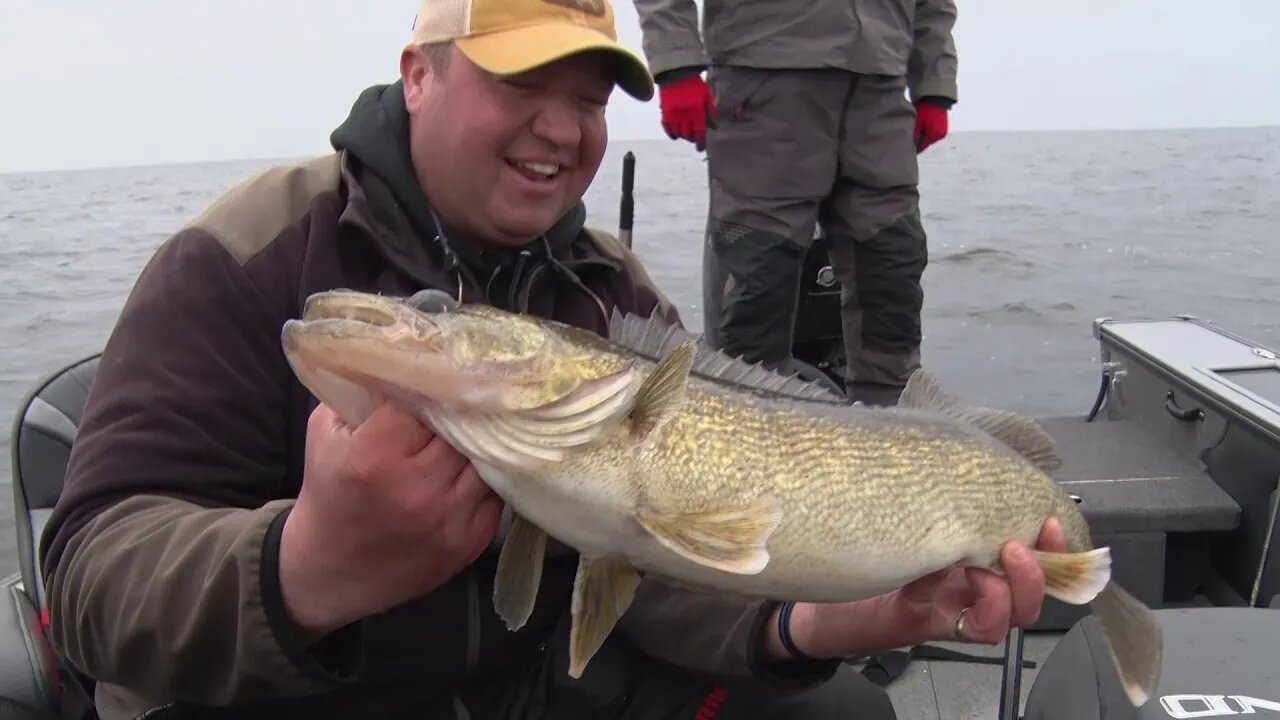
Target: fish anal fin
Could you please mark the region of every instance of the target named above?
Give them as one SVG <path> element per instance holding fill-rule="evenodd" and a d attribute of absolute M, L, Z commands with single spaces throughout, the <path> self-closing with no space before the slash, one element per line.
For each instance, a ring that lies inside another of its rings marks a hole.
<path fill-rule="evenodd" d="M 1043 472 L 1051 473 L 1062 465 L 1053 438 L 1031 418 L 1013 412 L 965 405 L 943 390 L 936 377 L 927 370 L 919 369 L 912 374 L 900 396 L 898 407 L 938 413 L 975 426 L 1007 445 Z"/>
<path fill-rule="evenodd" d="M 751 575 L 761 572 L 771 559 L 766 542 L 782 520 L 781 504 L 771 496 L 764 496 L 748 503 L 728 506 L 702 511 L 666 512 L 645 503 L 636 509 L 635 518 L 640 525 L 666 548 L 695 563 L 730 573 Z"/>
<path fill-rule="evenodd" d="M 1034 551 L 1035 556 L 1044 574 L 1047 594 L 1061 601 L 1075 605 L 1084 605 L 1092 602 L 1111 580 L 1111 559 L 1109 547 L 1102 547 L 1090 551 L 1073 553 L 1062 553 Z"/>
<path fill-rule="evenodd" d="M 631 603 L 640 580 L 640 574 L 623 560 L 611 558 L 590 558 L 580 554 L 578 570 L 575 579 L 571 604 L 571 627 L 569 639 L 569 676 L 579 679 L 590 660 L 603 644 Z"/>
<path fill-rule="evenodd" d="M 493 596 L 494 610 L 502 618 L 508 629 L 514 632 L 523 627 L 534 607 L 543 568 L 547 536 L 545 532 L 520 515 L 516 515 L 504 541 L 497 564 Z"/>
<path fill-rule="evenodd" d="M 636 394 L 631 412 L 632 434 L 635 439 L 644 439 L 661 426 L 677 411 L 684 400 L 686 384 L 694 356 L 694 345 L 690 340 L 679 344 L 657 364 L 641 385 Z"/>

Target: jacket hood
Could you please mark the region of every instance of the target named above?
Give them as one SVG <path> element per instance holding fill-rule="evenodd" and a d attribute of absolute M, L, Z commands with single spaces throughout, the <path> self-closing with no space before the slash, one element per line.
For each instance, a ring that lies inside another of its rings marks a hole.
<path fill-rule="evenodd" d="M 358 160 L 366 172 L 372 172 L 388 187 L 418 235 L 425 239 L 437 237 L 438 231 L 428 200 L 423 194 L 410 158 L 408 139 L 409 119 L 404 101 L 402 80 L 393 83 L 374 85 L 363 91 L 356 99 L 347 118 L 332 132 L 330 141 L 335 150 L 348 152 Z M 586 215 L 584 204 L 580 201 L 541 238 L 535 239 L 528 247 L 501 251 L 478 251 L 451 237 L 449 250 L 481 278 L 490 274 L 493 267 L 507 264 L 524 249 L 533 250 L 535 255 L 561 255 L 584 227 Z"/>

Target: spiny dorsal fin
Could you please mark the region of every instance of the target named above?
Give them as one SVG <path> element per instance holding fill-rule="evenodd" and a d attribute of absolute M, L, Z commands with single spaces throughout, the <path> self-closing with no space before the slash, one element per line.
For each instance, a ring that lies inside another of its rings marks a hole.
<path fill-rule="evenodd" d="M 844 398 L 819 382 L 806 380 L 794 375 L 786 376 L 758 365 L 748 363 L 711 348 L 700 338 L 662 319 L 656 311 L 648 318 L 633 314 L 622 315 L 615 306 L 611 319 L 609 333 L 610 340 L 636 353 L 656 359 L 666 357 L 679 343 L 688 342 L 693 343 L 694 357 L 689 374 L 712 380 L 731 383 L 798 399 L 840 404 L 844 404 Z"/>
<path fill-rule="evenodd" d="M 632 411 L 632 434 L 638 439 L 643 439 L 663 424 L 677 410 L 684 399 L 686 383 L 694 356 L 694 342 L 686 341 L 679 344 L 661 360 L 642 384 L 636 394 Z"/>
<path fill-rule="evenodd" d="M 898 407 L 936 412 L 976 426 L 1009 446 L 1046 474 L 1061 467 L 1061 460 L 1056 452 L 1054 440 L 1031 418 L 1013 412 L 964 405 L 943 390 L 935 376 L 922 369 L 915 371 L 908 381 L 899 399 Z"/>

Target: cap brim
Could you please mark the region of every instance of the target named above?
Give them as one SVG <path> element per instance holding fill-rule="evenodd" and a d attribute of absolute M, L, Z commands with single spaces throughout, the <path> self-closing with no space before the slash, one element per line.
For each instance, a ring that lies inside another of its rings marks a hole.
<path fill-rule="evenodd" d="M 653 79 L 644 61 L 624 46 L 593 29 L 565 22 L 537 24 L 478 36 L 458 38 L 456 44 L 475 64 L 493 74 L 506 75 L 521 73 L 581 52 L 596 50 L 612 53 L 616 58 L 617 85 L 630 95 L 641 101 L 649 101 L 655 92 Z"/>

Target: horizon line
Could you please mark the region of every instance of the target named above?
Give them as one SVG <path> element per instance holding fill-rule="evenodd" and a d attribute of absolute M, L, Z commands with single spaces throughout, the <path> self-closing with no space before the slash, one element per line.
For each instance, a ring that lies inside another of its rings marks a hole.
<path fill-rule="evenodd" d="M 187 165 L 213 165 L 258 162 L 273 162 L 288 161 L 325 154 L 330 150 L 315 152 L 273 156 L 268 155 L 227 158 L 184 159 L 139 163 L 6 169 L 0 168 L 0 176 L 145 169 L 150 168 L 168 168 Z M 1280 124 L 1259 124 L 1253 125 L 1136 126 L 988 129 L 962 129 L 949 132 L 948 137 L 989 134 L 1084 133 L 1174 132 L 1185 131 L 1205 132 L 1212 131 L 1280 129 Z M 610 137 L 609 144 L 643 142 L 675 142 L 664 136 L 623 136 Z"/>

